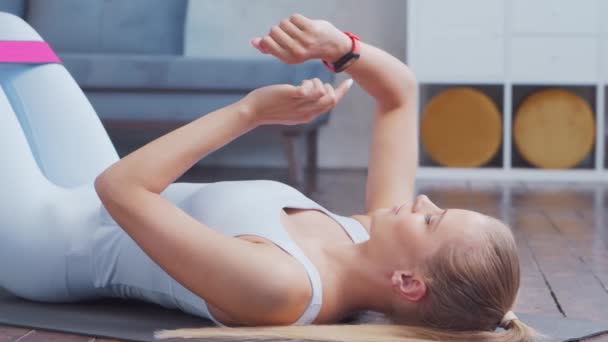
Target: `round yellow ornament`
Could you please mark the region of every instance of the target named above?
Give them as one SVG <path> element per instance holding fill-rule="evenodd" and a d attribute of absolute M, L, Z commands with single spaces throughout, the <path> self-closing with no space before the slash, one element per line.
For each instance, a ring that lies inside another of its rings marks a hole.
<path fill-rule="evenodd" d="M 483 92 L 470 87 L 458 87 L 448 89 L 433 97 L 425 107 L 421 118 L 421 141 L 424 149 L 431 159 L 442 166 L 453 167 L 479 167 L 490 161 L 496 154 L 501 145 L 502 135 L 502 124 L 500 112 L 493 100 Z"/>
<path fill-rule="evenodd" d="M 574 167 L 586 158 L 591 151 L 594 143 L 595 133 L 595 123 L 593 111 L 589 105 L 584 99 L 572 92 L 564 89 L 553 88 L 538 91 L 527 97 L 518 108 L 515 117 L 513 129 L 515 146 L 523 158 L 531 164 L 539 168 L 556 169 L 562 169 Z"/>

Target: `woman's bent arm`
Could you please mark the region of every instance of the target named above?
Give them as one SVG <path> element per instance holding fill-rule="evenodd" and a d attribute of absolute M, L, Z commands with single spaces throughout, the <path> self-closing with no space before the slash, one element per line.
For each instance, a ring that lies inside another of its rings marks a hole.
<path fill-rule="evenodd" d="M 384 208 L 412 200 L 418 159 L 418 148 L 416 102 L 417 92 L 416 81 L 410 69 L 398 59 L 386 52 L 367 43 L 360 42 L 360 58 L 349 66 L 346 70 L 360 86 L 376 100 L 376 108 L 373 126 L 370 157 L 366 190 L 366 210 L 368 214 L 380 208 Z M 267 36 L 255 38 L 251 41 L 252 45 L 263 53 L 271 54 L 288 63 L 298 63 L 311 59 L 319 58 L 331 62 L 335 62 L 352 49 L 351 39 L 326 20 L 312 20 L 299 14 L 294 14 L 273 27 Z"/>
<path fill-rule="evenodd" d="M 346 70 L 360 86 L 376 100 L 376 106 L 372 129 L 366 188 L 366 213 L 370 215 L 374 211 L 381 208 L 385 208 L 413 200 L 416 172 L 418 164 L 418 144 L 417 85 L 414 75 L 406 65 L 390 54 L 378 48 L 362 42 L 361 47 L 361 57 Z"/>
<path fill-rule="evenodd" d="M 348 82 L 335 90 L 329 85 L 324 86 L 317 80 L 305 80 L 299 88 L 289 85 L 274 85 L 256 89 L 236 103 L 208 114 L 149 143 L 118 161 L 96 178 L 95 189 L 108 212 L 120 226 L 142 249 L 146 254 L 179 283 L 244 325 L 289 324 L 296 320 L 308 303 L 310 287 L 297 268 L 286 262 L 277 261 L 276 253 L 246 241 L 221 234 L 195 219 L 160 195 L 164 189 L 200 159 L 257 126 L 268 123 L 294 124 L 310 121 L 336 104 L 348 89 Z"/>
<path fill-rule="evenodd" d="M 169 185 L 182 175 L 196 163 L 210 153 L 216 150 L 257 126 L 257 122 L 247 107 L 239 101 L 233 104 L 205 115 L 145 145 L 126 156 L 111 166 L 100 175 L 98 179 L 110 178 L 115 181 L 120 181 L 129 185 L 140 186 L 151 192 L 159 194 Z"/>
<path fill-rule="evenodd" d="M 401 61 L 385 51 L 365 42 L 360 42 L 360 58 L 345 70 L 365 91 L 375 99 L 376 105 L 372 129 L 366 188 L 366 212 L 369 216 L 374 210 L 390 207 L 413 199 L 415 179 L 418 162 L 418 117 L 416 109 L 417 105 L 417 82 L 412 71 Z M 326 44 L 332 47 L 323 58 L 332 62 L 337 60 L 351 49 L 352 45 L 351 39 L 345 34 L 334 35 L 329 29 L 327 35 L 335 39 L 334 44 Z M 294 14 L 291 19 L 306 27 L 310 20 Z"/>
<path fill-rule="evenodd" d="M 185 287 L 229 315 L 235 320 L 248 324 L 259 324 L 278 323 L 287 294 L 285 287 L 273 280 L 282 277 L 266 265 L 274 263 L 272 257 L 256 248 L 251 243 L 224 235 L 211 229 L 193 218 L 160 195 L 161 191 L 205 155 L 220 147 L 255 126 L 244 110 L 235 104 L 206 115 L 144 146 L 112 165 L 95 180 L 95 188 L 104 206 L 119 225 L 142 249 L 152 259 L 172 277 Z M 251 311 L 241 305 L 245 301 L 251 304 Z"/>

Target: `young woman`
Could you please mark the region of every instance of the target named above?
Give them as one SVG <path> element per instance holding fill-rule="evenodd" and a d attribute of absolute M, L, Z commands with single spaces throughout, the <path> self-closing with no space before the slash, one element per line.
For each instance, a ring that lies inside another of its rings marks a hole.
<path fill-rule="evenodd" d="M 253 46 L 290 64 L 315 59 L 333 62 L 338 71 L 343 69 L 376 100 L 364 213 L 347 217 L 334 214 L 286 184 L 270 180 L 232 181 L 190 185 L 173 183 L 197 161 L 257 126 L 268 124 L 295 124 L 307 122 L 336 105 L 347 92 L 353 81 L 345 81 L 337 89 L 316 79 L 303 81 L 301 85 L 274 85 L 255 90 L 237 102 L 202 117 L 147 144 L 106 168 L 91 184 L 70 188 L 45 184 L 16 121 L 6 110 L 0 117 L 0 125 L 10 131 L 1 138 L 14 146 L 8 153 L 8 175 L 1 178 L 3 189 L 12 193 L 16 200 L 3 206 L 0 234 L 0 285 L 21 298 L 51 302 L 71 301 L 104 297 L 136 298 L 210 319 L 224 327 L 160 332 L 157 337 L 203 337 L 294 338 L 324 341 L 418 341 L 439 339 L 453 341 L 532 341 L 536 334 L 511 312 L 520 283 L 517 249 L 510 229 L 496 219 L 472 211 L 438 208 L 424 195 L 413 198 L 417 153 L 416 81 L 407 66 L 385 52 L 344 33 L 326 21 L 312 20 L 296 14 L 272 28 L 268 36 L 252 40 Z M 363 309 L 384 313 L 396 324 L 347 326 L 329 325 Z M 361 57 L 341 59 L 355 48 Z M 33 196 L 33 188 L 46 190 L 43 197 Z"/>

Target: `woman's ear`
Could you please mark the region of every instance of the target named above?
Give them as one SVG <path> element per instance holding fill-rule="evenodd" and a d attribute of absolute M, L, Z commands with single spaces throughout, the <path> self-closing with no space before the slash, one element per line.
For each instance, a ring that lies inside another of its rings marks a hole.
<path fill-rule="evenodd" d="M 423 279 L 420 275 L 411 271 L 398 270 L 393 272 L 391 280 L 393 288 L 399 297 L 407 300 L 412 302 L 416 302 L 422 299 L 426 293 L 427 289 Z"/>

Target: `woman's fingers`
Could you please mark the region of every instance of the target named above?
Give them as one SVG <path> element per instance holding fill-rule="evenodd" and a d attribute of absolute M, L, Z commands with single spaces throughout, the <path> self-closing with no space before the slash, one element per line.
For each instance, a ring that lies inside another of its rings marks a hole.
<path fill-rule="evenodd" d="M 335 92 L 336 93 L 337 101 L 340 101 L 345 95 L 352 86 L 354 82 L 353 79 L 348 79 L 344 81 L 338 86 L 338 87 Z"/>
<path fill-rule="evenodd" d="M 321 80 L 318 78 L 314 78 L 313 80 L 314 86 L 313 97 L 316 99 L 318 99 L 325 95 L 325 87 Z"/>
<path fill-rule="evenodd" d="M 324 86 L 326 91 L 326 95 L 327 95 L 333 98 L 336 96 L 335 91 L 332 85 L 328 83 L 325 83 Z"/>
<path fill-rule="evenodd" d="M 310 80 L 304 80 L 298 90 L 297 95 L 299 97 L 304 98 L 305 102 L 311 102 L 313 103 L 325 95 L 325 88 L 322 82 L 317 78 Z"/>
<path fill-rule="evenodd" d="M 280 22 L 279 27 L 287 34 L 292 38 L 297 41 L 301 43 L 305 44 L 307 43 L 307 39 L 305 38 L 305 34 L 294 24 L 290 21 L 286 19 L 285 19 Z"/>
<path fill-rule="evenodd" d="M 304 16 L 296 13 L 296 14 L 291 15 L 289 20 L 297 27 L 302 31 L 306 32 L 307 31 L 311 30 L 312 26 L 312 21 Z"/>
<path fill-rule="evenodd" d="M 292 55 L 297 58 L 302 58 L 304 53 L 298 43 L 278 26 L 273 26 L 270 31 L 269 36 L 284 50 L 288 52 Z"/>
<path fill-rule="evenodd" d="M 286 19 L 282 20 L 279 24 L 272 27 L 267 35 L 262 38 L 255 38 L 251 40 L 251 45 L 262 53 L 271 54 L 288 64 L 300 63 L 310 58 L 314 52 L 314 43 L 317 38 L 318 32 L 313 21 L 299 14 L 295 14 Z"/>
<path fill-rule="evenodd" d="M 337 105 L 337 103 L 341 100 L 352 85 L 352 79 L 349 79 L 340 84 L 340 86 L 335 90 L 332 85 L 327 82 L 324 86 L 325 90 L 325 94 L 322 98 L 318 100 L 319 105 L 323 107 L 328 109 L 333 107 Z"/>
<path fill-rule="evenodd" d="M 330 107 L 330 108 L 336 105 L 338 100 L 334 89 L 332 85 L 328 83 L 324 84 L 325 90 L 325 95 L 320 101 L 322 106 L 326 107 Z"/>
<path fill-rule="evenodd" d="M 302 81 L 301 85 L 298 89 L 297 96 L 300 97 L 306 97 L 311 94 L 311 93 L 313 89 L 313 82 L 310 80 L 306 80 Z"/>
<path fill-rule="evenodd" d="M 319 77 L 311 80 L 304 80 L 297 91 L 297 97 L 303 98 L 308 105 L 316 104 L 322 106 L 335 106 L 345 95 L 352 86 L 354 80 L 350 79 L 346 80 L 339 85 L 335 90 L 332 85 L 328 83 L 323 84 Z"/>
<path fill-rule="evenodd" d="M 269 53 L 260 46 L 261 39 L 260 37 L 256 37 L 250 40 L 250 44 L 255 48 L 261 52 L 265 54 L 267 54 Z"/>
<path fill-rule="evenodd" d="M 337 105 L 352 85 L 353 81 L 350 79 L 342 82 L 338 88 L 334 89 L 332 85 L 328 83 L 323 83 L 318 77 L 310 80 L 304 80 L 299 87 L 295 87 L 295 97 L 298 101 L 297 107 L 303 121 L 301 122 L 309 122 L 319 115 L 326 112 Z"/>
<path fill-rule="evenodd" d="M 278 44 L 273 38 L 269 36 L 266 36 L 262 38 L 260 42 L 260 46 L 270 54 L 271 54 L 283 61 L 287 60 L 289 57 L 289 53 Z"/>

